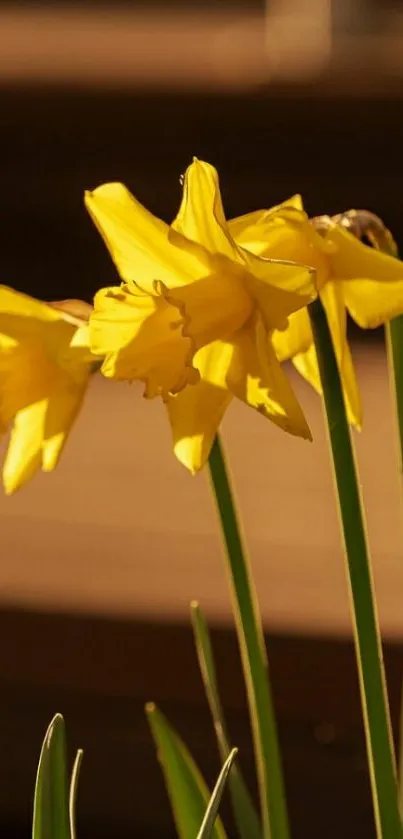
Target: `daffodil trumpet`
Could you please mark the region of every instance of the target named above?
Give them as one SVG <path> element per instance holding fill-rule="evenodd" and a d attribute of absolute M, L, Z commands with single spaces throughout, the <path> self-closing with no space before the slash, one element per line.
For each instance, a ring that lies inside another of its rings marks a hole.
<path fill-rule="evenodd" d="M 344 546 L 344 553 L 349 589 L 356 655 L 358 670 L 373 802 L 378 839 L 401 839 L 402 829 L 399 808 L 397 777 L 383 662 L 382 648 L 364 518 L 355 460 L 337 360 L 324 307 L 319 298 L 309 308 L 323 392 L 325 414 L 335 479 Z"/>

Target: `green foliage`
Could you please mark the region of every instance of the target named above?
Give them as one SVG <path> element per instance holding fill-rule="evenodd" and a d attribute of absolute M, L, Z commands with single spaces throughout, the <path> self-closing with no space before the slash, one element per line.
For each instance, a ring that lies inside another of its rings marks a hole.
<path fill-rule="evenodd" d="M 35 786 L 32 839 L 75 839 L 75 809 L 79 771 L 83 754 L 80 750 L 76 756 L 69 788 L 67 765 L 65 725 L 63 718 L 60 714 L 56 714 L 49 726 L 45 735 L 39 761 Z"/>
<path fill-rule="evenodd" d="M 216 819 L 223 792 L 235 758 L 237 754 L 237 749 L 233 749 L 230 753 L 222 768 L 211 797 L 197 839 L 211 839 L 213 832 Z"/>
<path fill-rule="evenodd" d="M 212 717 L 221 758 L 224 762 L 231 751 L 226 724 L 219 694 L 213 653 L 209 631 L 206 621 L 198 603 L 194 601 L 191 605 L 191 616 L 197 653 L 204 686 Z M 237 764 L 235 764 L 229 776 L 228 783 L 236 823 L 241 839 L 261 839 L 262 833 L 260 823 L 250 795 Z"/>
<path fill-rule="evenodd" d="M 176 825 L 179 839 L 194 839 L 199 835 L 200 827 L 204 821 L 211 797 L 207 786 L 199 770 L 185 745 L 177 733 L 154 704 L 147 704 L 146 711 L 151 730 L 157 749 L 158 757 L 161 764 Z M 217 818 L 213 826 L 208 822 L 208 835 L 215 839 L 226 839 L 226 834 L 220 818 Z M 224 784 L 223 782 L 215 799 L 218 805 Z M 225 772 L 225 782 L 233 757 L 233 752 L 231 761 Z"/>

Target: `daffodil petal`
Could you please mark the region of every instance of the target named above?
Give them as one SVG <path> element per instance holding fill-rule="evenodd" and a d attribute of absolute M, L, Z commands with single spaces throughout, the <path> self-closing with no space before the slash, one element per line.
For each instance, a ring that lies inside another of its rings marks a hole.
<path fill-rule="evenodd" d="M 22 329 L 26 332 L 31 327 L 36 325 L 38 321 L 43 324 L 43 322 L 55 322 L 60 321 L 61 317 L 60 313 L 48 304 L 24 294 L 4 285 L 0 285 L 0 332 L 1 328 L 2 318 L 9 318 L 9 323 L 12 324 L 11 316 L 15 316 L 21 318 L 18 335 Z"/>
<path fill-rule="evenodd" d="M 230 231 L 238 246 L 248 255 L 247 260 L 250 272 L 264 281 L 277 285 L 282 289 L 304 293 L 300 283 L 302 274 L 279 274 L 278 280 L 273 272 L 271 281 L 266 275 L 266 268 L 260 257 L 267 261 L 276 260 L 280 263 L 296 264 L 310 268 L 312 272 L 308 285 L 320 288 L 328 279 L 330 267 L 328 253 L 334 251 L 334 245 L 321 236 L 310 222 L 303 208 L 300 196 L 294 196 L 294 198 L 265 212 L 259 212 L 230 221 Z M 307 295 L 311 294 L 311 288 L 306 290 Z"/>
<path fill-rule="evenodd" d="M 291 359 L 296 369 L 299 373 L 314 389 L 319 395 L 323 394 L 316 351 L 314 344 L 313 344 L 305 351 L 297 354 Z"/>
<path fill-rule="evenodd" d="M 365 244 L 352 234 L 334 224 L 326 233 L 326 239 L 335 246 L 335 250 L 331 257 L 332 271 L 332 276 L 344 280 L 361 280 L 365 279 L 377 281 L 383 283 L 403 282 L 403 262 L 396 258 L 375 249 Z"/>
<path fill-rule="evenodd" d="M 82 406 L 88 383 L 88 376 L 86 376 L 81 385 L 77 385 L 67 378 L 61 379 L 57 387 L 52 393 L 48 401 L 43 432 L 42 457 L 42 469 L 46 472 L 52 471 L 58 463 L 72 426 Z"/>
<path fill-rule="evenodd" d="M 302 197 L 299 193 L 296 193 L 280 205 L 279 206 L 284 210 L 288 210 L 288 208 L 299 211 L 305 212 L 304 209 Z"/>
<path fill-rule="evenodd" d="M 69 346 L 72 365 L 72 373 L 76 367 L 77 368 L 78 363 L 92 365 L 96 364 L 99 366 L 100 359 L 91 352 L 90 347 L 90 328 L 89 323 L 76 329 L 73 335 Z"/>
<path fill-rule="evenodd" d="M 275 330 L 272 335 L 271 339 L 277 357 L 280 362 L 293 358 L 297 354 L 305 351 L 309 348 L 313 341 L 312 331 L 307 307 L 300 310 L 290 315 L 287 328 L 281 331 Z"/>
<path fill-rule="evenodd" d="M 248 404 L 287 432 L 311 440 L 311 434 L 306 420 L 285 373 L 277 359 L 261 318 L 257 316 L 254 324 L 241 330 L 233 337 L 234 355 L 227 379 L 229 388 L 235 396 Z"/>
<path fill-rule="evenodd" d="M 25 386 L 27 393 L 24 404 L 28 404 L 28 394 L 37 383 L 43 369 L 49 368 L 52 359 L 56 360 L 60 351 L 64 352 L 74 333 L 74 326 L 70 323 L 66 322 L 62 313 L 51 306 L 7 287 L 0 285 L 0 347 L 1 351 L 0 366 L 14 364 L 13 375 L 16 385 L 21 376 L 25 376 Z M 11 351 L 19 356 L 20 364 L 14 363 L 15 355 L 8 356 Z M 0 412 L 1 408 L 3 385 L 0 384 Z M 30 401 L 37 401 L 42 397 L 38 394 Z M 32 375 L 28 374 L 32 368 Z"/>
<path fill-rule="evenodd" d="M 217 253 L 227 256 L 231 259 L 237 259 L 237 249 L 229 233 L 228 225 L 224 214 L 219 185 L 219 179 L 216 169 L 209 164 L 195 158 L 193 163 L 188 167 L 184 177 L 183 197 L 179 211 L 172 225 L 172 229 L 182 235 L 185 239 L 199 244 L 212 254 Z"/>
<path fill-rule="evenodd" d="M 95 355 L 105 356 L 110 353 L 117 352 L 130 344 L 146 319 L 153 315 L 157 308 L 156 297 L 139 292 L 129 284 L 121 287 L 108 287 L 99 290 L 94 299 L 94 306 L 89 323 L 89 338 L 91 352 Z"/>
<path fill-rule="evenodd" d="M 341 282 L 342 291 L 345 304 L 351 316 L 358 325 L 365 329 L 372 329 L 403 313 L 403 282 L 381 282 L 374 280 L 357 280 Z"/>
<path fill-rule="evenodd" d="M 346 406 L 347 418 L 350 424 L 354 426 L 357 430 L 361 430 L 362 426 L 362 406 L 361 399 L 350 349 L 347 342 L 344 352 L 342 364 L 340 368 L 341 376 L 342 380 L 344 397 Z"/>
<path fill-rule="evenodd" d="M 321 293 L 321 298 L 326 311 L 342 383 L 348 421 L 358 429 L 362 427 L 362 412 L 361 401 L 350 350 L 346 335 L 346 324 L 345 315 L 342 310 L 342 302 L 338 285 L 332 288 L 329 283 L 325 294 Z M 299 373 L 314 389 L 319 395 L 323 394 L 316 350 L 312 339 L 310 346 L 304 350 L 294 354 L 291 358 L 294 365 Z M 275 345 L 277 350 L 277 344 L 283 333 L 278 333 L 275 337 Z"/>
<path fill-rule="evenodd" d="M 342 376 L 343 380 L 343 390 L 345 401 L 348 422 L 360 430 L 362 426 L 362 413 L 361 402 L 350 351 L 348 346 L 344 356 Z M 308 350 L 293 357 L 292 361 L 296 369 L 299 373 L 314 389 L 321 396 L 323 392 L 321 384 L 319 368 L 315 346 L 313 344 Z"/>
<path fill-rule="evenodd" d="M 362 425 L 362 412 L 361 401 L 353 363 L 347 337 L 347 321 L 342 289 L 340 284 L 335 282 L 328 282 L 321 291 L 320 297 L 325 310 L 331 334 L 342 383 L 348 419 L 350 423 L 360 429 Z"/>
<path fill-rule="evenodd" d="M 10 424 L 16 414 L 27 408 L 32 404 L 39 403 L 46 398 L 53 386 L 57 375 L 57 369 L 48 357 L 42 345 L 28 338 L 23 344 L 16 343 L 8 349 L 5 348 L 0 333 L 0 421 L 6 426 Z"/>
<path fill-rule="evenodd" d="M 107 247 L 122 279 L 137 284 L 145 290 L 151 292 L 156 279 L 163 281 L 170 287 L 179 286 L 203 275 L 206 269 L 194 251 L 190 252 L 177 248 L 168 241 L 168 225 L 148 211 L 135 199 L 124 185 L 119 183 L 108 183 L 99 187 L 92 192 L 85 192 L 85 204 Z"/>
<path fill-rule="evenodd" d="M 101 371 L 106 377 L 124 380 L 140 380 L 145 382 L 145 396 L 150 398 L 157 395 L 167 396 L 198 380 L 198 374 L 192 364 L 195 347 L 185 331 L 185 320 L 179 309 L 161 296 L 151 296 L 137 293 L 129 284 L 120 289 L 112 288 L 100 290 L 94 300 L 94 311 L 90 319 L 90 336 L 91 350 L 94 354 L 105 356 Z"/>
<path fill-rule="evenodd" d="M 233 219 L 229 220 L 228 225 L 231 235 L 237 245 L 248 250 L 256 255 L 261 255 L 267 250 L 267 242 L 265 238 L 265 233 L 266 227 L 272 217 L 271 210 L 258 210 Z"/>
<path fill-rule="evenodd" d="M 329 327 L 331 332 L 333 343 L 338 360 L 342 359 L 345 348 L 347 344 L 347 317 L 341 289 L 338 283 L 332 282 L 328 282 L 324 288 L 320 291 L 320 299 L 325 310 Z"/>
<path fill-rule="evenodd" d="M 166 404 L 172 431 L 175 455 L 182 464 L 194 474 L 203 467 L 208 457 L 222 418 L 232 398 L 226 383 L 226 378 L 234 350 L 231 344 L 217 341 L 200 350 L 195 357 L 195 362 L 200 374 L 200 380 L 197 384 L 188 386 L 174 397 L 169 397 Z"/>
<path fill-rule="evenodd" d="M 8 350 L 19 344 L 38 344 L 38 340 L 48 348 L 50 356 L 62 339 L 69 340 L 73 331 L 73 327 L 64 321 L 62 314 L 47 304 L 5 286 L 0 286 L 0 346 L 2 350 Z"/>
<path fill-rule="evenodd" d="M 233 219 L 228 222 L 229 230 L 231 235 L 238 245 L 257 255 L 269 255 L 270 243 L 277 241 L 279 233 L 287 221 L 294 222 L 294 224 L 302 224 L 308 219 L 303 209 L 301 195 L 295 195 L 282 203 L 269 209 L 255 211 Z"/>
<path fill-rule="evenodd" d="M 41 468 L 42 456 L 42 444 L 47 404 L 46 399 L 28 406 L 17 413 L 14 420 L 3 469 L 3 483 L 6 494 L 10 495 L 22 487 Z"/>
<path fill-rule="evenodd" d="M 42 303 L 5 287 L 0 287 L 0 427 L 2 432 L 12 424 L 11 434 L 4 465 L 3 477 L 6 493 L 12 493 L 25 484 L 42 465 L 43 444 L 46 440 L 47 424 L 52 430 L 49 436 L 49 445 L 52 437 L 56 437 L 55 422 L 48 410 L 50 398 L 64 405 L 71 394 L 80 392 L 88 378 L 94 358 L 87 362 L 88 348 L 69 346 L 77 327 L 64 320 L 64 314 L 48 304 Z"/>
<path fill-rule="evenodd" d="M 287 325 L 287 320 L 290 315 L 308 305 L 316 296 L 315 271 L 302 265 L 282 261 L 253 258 L 253 263 L 245 277 L 245 284 L 251 295 L 256 301 L 264 320 L 265 326 L 268 331 L 275 329 L 285 329 Z"/>

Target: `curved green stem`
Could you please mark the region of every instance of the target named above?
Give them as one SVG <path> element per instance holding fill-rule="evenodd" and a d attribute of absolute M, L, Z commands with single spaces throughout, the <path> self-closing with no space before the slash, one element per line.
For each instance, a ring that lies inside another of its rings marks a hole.
<path fill-rule="evenodd" d="M 396 771 L 384 672 L 381 641 L 376 609 L 371 568 L 367 545 L 365 526 L 354 455 L 345 408 L 338 368 L 324 309 L 319 299 L 309 307 L 323 390 L 328 433 L 332 455 L 344 544 L 357 661 L 374 808 L 378 839 L 402 839 L 402 828 L 399 812 Z"/>
<path fill-rule="evenodd" d="M 250 712 L 260 798 L 263 833 L 265 839 L 289 839 L 289 830 L 276 726 L 268 672 L 268 667 L 261 621 L 249 563 L 243 543 L 221 442 L 217 436 L 209 458 L 210 475 L 225 545 L 235 619 Z"/>

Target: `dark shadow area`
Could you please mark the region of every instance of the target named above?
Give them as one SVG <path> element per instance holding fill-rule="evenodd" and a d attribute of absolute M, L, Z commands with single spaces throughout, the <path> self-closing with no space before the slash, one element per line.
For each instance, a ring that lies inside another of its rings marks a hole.
<path fill-rule="evenodd" d="M 39 749 L 47 725 L 56 711 L 62 712 L 66 720 L 71 759 L 79 746 L 85 750 L 79 793 L 79 834 L 103 839 L 150 836 L 173 839 L 175 833 L 159 767 L 144 713 L 144 703 L 151 698 L 177 727 L 211 784 L 220 768 L 213 733 L 197 665 L 190 627 L 186 626 L 7 611 L 0 612 L 0 752 L 0 826 L 2 835 L 18 838 L 29 835 L 32 794 Z M 360 824 L 359 834 L 370 838 L 374 832 L 352 643 L 327 639 L 267 637 L 282 745 L 294 839 L 329 837 L 355 837 Z M 236 640 L 232 631 L 216 628 L 212 631 L 222 696 L 233 741 L 238 747 L 241 765 L 253 788 L 253 758 Z M 402 649 L 389 644 L 385 652 L 393 718 L 397 723 L 402 659 Z M 227 805 L 223 814 L 232 826 Z"/>
<path fill-rule="evenodd" d="M 180 198 L 179 177 L 194 155 L 214 163 L 219 169 L 226 210 L 229 217 L 278 203 L 298 191 L 302 193 L 309 215 L 338 212 L 355 206 L 377 211 L 403 245 L 401 198 L 403 179 L 401 152 L 403 145 L 403 100 L 322 98 L 301 93 L 285 96 L 268 95 L 263 91 L 243 96 L 189 94 L 153 95 L 78 92 L 50 88 L 46 90 L 3 90 L 0 142 L 2 170 L 0 249 L 2 282 L 38 296 L 57 298 L 81 296 L 89 299 L 98 286 L 116 281 L 115 271 L 99 237 L 85 211 L 82 196 L 85 188 L 92 188 L 108 180 L 124 181 L 139 199 L 154 212 L 169 221 L 175 214 Z"/>

